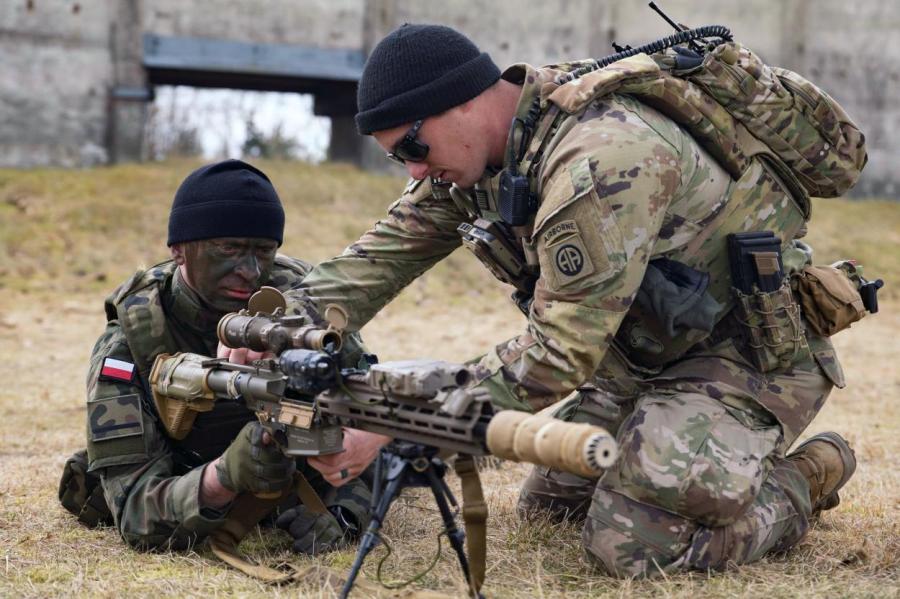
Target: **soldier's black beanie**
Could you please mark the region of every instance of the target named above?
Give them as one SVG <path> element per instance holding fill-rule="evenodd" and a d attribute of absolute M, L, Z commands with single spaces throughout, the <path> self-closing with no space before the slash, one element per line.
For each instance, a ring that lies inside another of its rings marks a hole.
<path fill-rule="evenodd" d="M 381 40 L 372 51 L 365 65 L 358 87 L 356 124 L 360 134 L 366 135 L 438 114 L 474 98 L 500 78 L 500 70 L 487 53 L 482 53 L 472 41 L 454 29 L 438 25 L 418 25 L 404 24 Z"/>
<path fill-rule="evenodd" d="M 272 239 L 282 244 L 285 217 L 281 202 L 272 184 L 266 175 L 254 167 L 242 161 L 232 159 L 201 167 L 190 174 L 182 183 L 176 192 L 170 213 L 168 227 L 168 246 L 181 242 L 223 237 L 243 237 Z"/>

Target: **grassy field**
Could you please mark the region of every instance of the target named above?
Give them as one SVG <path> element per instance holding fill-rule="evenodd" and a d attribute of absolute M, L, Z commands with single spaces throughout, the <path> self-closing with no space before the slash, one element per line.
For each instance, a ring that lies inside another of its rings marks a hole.
<path fill-rule="evenodd" d="M 65 458 L 84 444 L 84 378 L 89 350 L 103 326 L 102 299 L 139 264 L 148 265 L 165 258 L 166 217 L 176 185 L 197 163 L 175 162 L 84 171 L 0 171 L 0 348 L 0 498 L 0 597 L 113 596 L 335 596 L 335 575 L 351 565 L 352 551 L 337 552 L 318 560 L 324 566 L 305 582 L 279 587 L 266 587 L 216 562 L 205 546 L 186 554 L 141 554 L 124 547 L 113 529 L 84 529 L 57 504 L 57 483 Z M 506 464 L 483 475 L 490 512 L 487 595 L 493 597 L 733 597 L 900 597 L 900 370 L 893 364 L 900 353 L 900 204 L 888 202 L 816 201 L 810 237 L 820 263 L 853 256 L 866 265 L 868 274 L 886 279 L 881 312 L 834 338 L 849 381 L 848 389 L 835 392 L 807 434 L 836 429 L 851 441 L 861 463 L 838 508 L 826 514 L 800 545 L 788 554 L 723 574 L 692 574 L 651 581 L 617 581 L 593 573 L 581 557 L 579 530 L 571 526 L 518 522 L 514 510 L 520 480 L 528 473 L 525 466 Z M 525 323 L 502 289 L 471 256 L 459 251 L 411 286 L 362 331 L 380 358 L 430 357 L 462 361 L 515 334 Z M 315 262 L 337 253 L 382 214 L 403 182 L 339 166 L 263 163 L 285 202 L 288 217 L 285 252 Z M 434 550 L 439 516 L 426 495 L 411 492 L 394 506 L 386 531 L 396 551 L 388 563 L 390 576 L 406 577 L 418 570 Z M 243 544 L 247 553 L 270 562 L 289 561 L 301 567 L 317 563 L 290 555 L 288 537 L 279 531 L 264 530 Z M 439 565 L 416 586 L 458 597 L 466 591 L 447 546 Z M 372 581 L 380 548 L 369 559 L 364 577 Z"/>

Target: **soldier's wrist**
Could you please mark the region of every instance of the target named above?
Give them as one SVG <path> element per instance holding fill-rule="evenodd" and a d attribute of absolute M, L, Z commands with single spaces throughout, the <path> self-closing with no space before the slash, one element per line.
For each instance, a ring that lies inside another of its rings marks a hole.
<path fill-rule="evenodd" d="M 200 493 L 200 503 L 201 507 L 222 511 L 226 509 L 231 502 L 236 497 L 237 492 L 229 488 L 228 484 L 222 481 L 223 471 L 227 480 L 227 472 L 222 466 L 221 458 L 216 459 L 205 467 L 201 480 Z"/>

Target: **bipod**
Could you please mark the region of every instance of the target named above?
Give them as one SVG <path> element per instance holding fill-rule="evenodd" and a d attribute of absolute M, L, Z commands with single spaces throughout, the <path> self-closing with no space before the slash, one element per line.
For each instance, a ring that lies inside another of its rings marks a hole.
<path fill-rule="evenodd" d="M 438 457 L 436 448 L 404 441 L 393 441 L 382 449 L 376 461 L 372 487 L 371 520 L 362 538 L 352 567 L 340 595 L 341 599 L 347 598 L 360 571 L 364 560 L 380 540 L 379 532 L 390 506 L 405 488 L 430 488 L 443 519 L 444 531 L 457 555 L 463 573 L 471 589 L 471 578 L 469 565 L 464 548 L 465 533 L 457 527 L 454 511 L 458 511 L 458 503 L 444 480 L 448 466 Z M 472 596 L 483 599 L 483 595 L 477 593 Z"/>

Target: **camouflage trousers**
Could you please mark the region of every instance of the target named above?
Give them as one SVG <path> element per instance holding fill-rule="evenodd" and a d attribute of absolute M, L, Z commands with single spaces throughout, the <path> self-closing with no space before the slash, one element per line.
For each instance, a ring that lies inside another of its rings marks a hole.
<path fill-rule="evenodd" d="M 717 570 L 758 559 L 769 552 L 786 550 L 805 536 L 811 511 L 808 486 L 802 475 L 784 456 L 786 450 L 823 404 L 832 386 L 813 359 L 794 365 L 790 372 L 767 377 L 767 391 L 776 390 L 788 405 L 796 404 L 803 420 L 786 426 L 759 404 L 759 372 L 750 377 L 745 366 L 717 355 L 692 358 L 690 364 L 624 391 L 620 379 L 579 389 L 554 411 L 556 418 L 601 425 L 617 436 L 621 452 L 616 464 L 598 479 L 587 479 L 559 471 L 536 467 L 523 485 L 517 509 L 523 518 L 547 510 L 559 517 L 584 520 L 582 539 L 588 557 L 613 576 L 649 576 L 681 570 Z M 704 380 L 702 373 L 716 373 L 718 381 Z"/>

